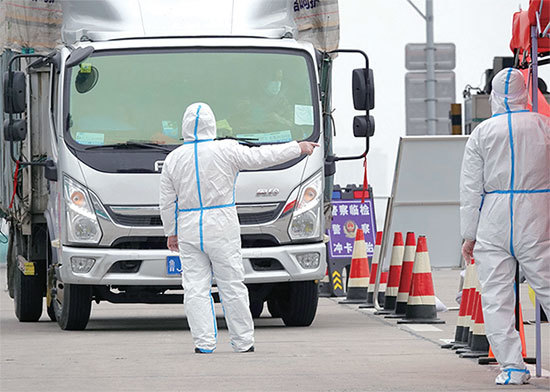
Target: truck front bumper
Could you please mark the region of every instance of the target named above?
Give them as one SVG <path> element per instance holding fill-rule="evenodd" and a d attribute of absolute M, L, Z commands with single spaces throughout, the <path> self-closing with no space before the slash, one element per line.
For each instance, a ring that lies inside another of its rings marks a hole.
<path fill-rule="evenodd" d="M 181 285 L 181 277 L 177 275 L 168 275 L 166 258 L 175 254 L 167 250 L 142 250 L 99 248 L 82 248 L 63 246 L 61 254 L 61 264 L 59 268 L 60 277 L 63 282 L 71 284 L 106 285 L 131 285 L 176 286 Z M 245 273 L 245 283 L 266 283 L 313 280 L 320 279 L 325 275 L 326 267 L 326 258 L 325 245 L 321 243 L 314 243 L 310 244 L 288 245 L 283 246 L 259 248 L 246 248 L 242 250 Z M 71 257 L 85 257 L 95 259 L 95 263 L 88 273 L 75 273 L 71 268 Z M 140 259 L 141 263 L 139 270 L 131 273 L 111 272 L 111 268 L 117 261 L 135 261 Z M 309 253 L 319 253 L 319 265 L 315 268 L 304 268 L 298 263 L 297 256 Z M 276 259 L 280 264 L 279 269 L 259 269 L 253 266 L 254 259 Z"/>

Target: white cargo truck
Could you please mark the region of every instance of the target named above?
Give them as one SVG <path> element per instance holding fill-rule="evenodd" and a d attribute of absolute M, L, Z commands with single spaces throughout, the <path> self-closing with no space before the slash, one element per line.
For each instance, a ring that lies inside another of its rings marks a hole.
<path fill-rule="evenodd" d="M 320 2 L 241 0 L 223 1 L 82 0 L 63 2 L 63 43 L 48 55 L 22 54 L 11 57 L 3 80 L 4 122 L 2 140 L 3 156 L 1 213 L 10 223 L 8 274 L 10 294 L 14 299 L 16 315 L 20 321 L 37 321 L 42 313 L 44 296 L 49 317 L 66 330 L 84 329 L 89 321 L 92 302 L 133 303 L 182 303 L 179 257 L 167 250 L 158 205 L 160 172 L 166 155 L 181 144 L 181 117 L 187 105 L 199 101 L 208 103 L 216 114 L 218 138 L 230 137 L 251 145 L 302 140 L 318 141 L 321 145 L 313 155 L 263 170 L 240 173 L 235 195 L 241 230 L 246 283 L 249 289 L 253 316 L 258 317 L 266 301 L 270 312 L 289 326 L 310 326 L 315 316 L 318 298 L 317 283 L 326 272 L 325 220 L 330 221 L 330 194 L 337 159 L 360 159 L 368 153 L 368 137 L 374 133 L 374 122 L 368 111 L 374 107 L 373 79 L 366 54 L 355 50 L 320 51 L 310 42 L 297 40 L 293 14 L 296 7 L 314 6 Z M 335 157 L 331 148 L 331 68 L 335 53 L 357 53 L 366 67 L 353 70 L 352 85 L 355 109 L 361 111 L 353 120 L 353 132 L 366 146 L 364 154 L 354 157 Z"/>

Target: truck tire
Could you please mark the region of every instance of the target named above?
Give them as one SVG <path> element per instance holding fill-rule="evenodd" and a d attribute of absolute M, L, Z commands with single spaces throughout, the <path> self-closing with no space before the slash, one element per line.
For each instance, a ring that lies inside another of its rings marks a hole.
<path fill-rule="evenodd" d="M 40 272 L 42 267 L 39 261 L 34 263 L 34 270 L 35 275 L 26 275 L 19 269 L 17 257 L 19 255 L 26 256 L 26 239 L 17 229 L 13 229 L 12 236 L 13 236 L 10 248 L 10 257 L 8 261 L 11 265 L 11 272 L 15 313 L 17 318 L 21 322 L 35 322 L 39 320 L 42 314 L 43 296 L 43 281 Z"/>
<path fill-rule="evenodd" d="M 277 301 L 279 305 L 283 321 L 286 326 L 310 326 L 314 319 L 316 314 L 318 300 L 318 283 L 315 281 L 305 281 L 301 282 L 290 282 L 287 292 L 280 296 Z"/>
<path fill-rule="evenodd" d="M 91 286 L 87 285 L 80 285 L 64 284 L 57 282 L 57 295 L 52 299 L 52 303 L 55 313 L 55 317 L 59 326 L 63 330 L 84 330 L 90 318 L 92 301 L 92 293 Z"/>
<path fill-rule="evenodd" d="M 26 276 L 17 268 L 15 268 L 14 275 L 14 298 L 15 312 L 16 316 L 20 322 L 36 322 L 41 318 L 43 302 L 41 279 L 37 276 Z"/>
<path fill-rule="evenodd" d="M 275 299 L 269 299 L 268 301 L 267 299 L 267 304 L 268 310 L 270 314 L 273 318 L 281 318 L 281 310 L 278 301 Z"/>

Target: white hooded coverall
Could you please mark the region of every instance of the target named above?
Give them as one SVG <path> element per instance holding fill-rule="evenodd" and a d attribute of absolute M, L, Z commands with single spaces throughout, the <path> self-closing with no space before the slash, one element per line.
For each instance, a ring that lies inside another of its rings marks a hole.
<path fill-rule="evenodd" d="M 475 240 L 474 255 L 482 288 L 482 302 L 486 334 L 495 356 L 508 380 L 522 376 L 522 372 L 526 372 L 521 352 L 520 336 L 515 329 L 515 293 L 514 280 L 517 261 L 547 314 L 550 310 L 550 118 L 526 110 L 528 96 L 523 75 L 519 70 L 509 68 L 497 73 L 492 82 L 491 104 L 493 116 L 479 125 L 472 133 L 466 145 L 462 166 L 460 189 L 461 205 L 460 209 L 462 237 L 467 240 Z"/>
<path fill-rule="evenodd" d="M 216 136 L 216 122 L 213 112 L 206 103 L 194 103 L 185 110 L 182 125 L 183 144 L 167 156 L 162 169 L 160 195 L 160 208 L 165 236 L 177 235 L 182 268 L 185 309 L 196 348 L 204 352 L 211 352 L 216 348 L 217 328 L 211 289 L 213 277 L 218 288 L 232 345 L 235 351 L 247 351 L 253 344 L 253 322 L 249 308 L 248 290 L 244 284 L 244 270 L 241 254 L 240 228 L 235 205 L 235 183 L 240 170 L 265 168 L 299 157 L 301 152 L 297 142 L 258 147 L 243 146 L 234 140 L 213 140 Z"/>

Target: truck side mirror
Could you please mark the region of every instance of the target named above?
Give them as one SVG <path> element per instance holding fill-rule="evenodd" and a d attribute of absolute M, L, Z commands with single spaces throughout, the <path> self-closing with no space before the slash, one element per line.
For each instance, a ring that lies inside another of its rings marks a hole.
<path fill-rule="evenodd" d="M 23 113 L 26 109 L 26 82 L 25 73 L 20 71 L 15 71 L 11 72 L 11 89 L 9 81 L 10 77 L 10 72 L 6 71 L 3 76 L 4 94 L 4 113 L 16 114 Z"/>
<path fill-rule="evenodd" d="M 354 106 L 355 110 L 373 110 L 375 105 L 374 84 L 373 70 L 371 69 L 362 68 L 353 70 L 352 75 L 352 85 Z"/>
<path fill-rule="evenodd" d="M 364 115 L 362 116 L 355 116 L 353 122 L 353 131 L 355 137 L 370 137 L 374 135 L 375 125 L 374 117 L 369 115 L 369 116 Z"/>
<path fill-rule="evenodd" d="M 12 142 L 18 142 L 22 141 L 26 138 L 27 130 L 26 119 L 14 120 L 10 125 L 9 119 L 4 121 L 4 140 Z"/>

